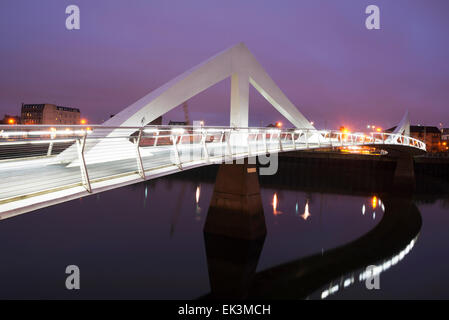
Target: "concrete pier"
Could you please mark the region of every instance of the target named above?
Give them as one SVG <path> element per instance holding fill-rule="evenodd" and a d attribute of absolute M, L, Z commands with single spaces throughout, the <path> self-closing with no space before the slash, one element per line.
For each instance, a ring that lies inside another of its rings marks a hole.
<path fill-rule="evenodd" d="M 416 183 L 414 171 L 414 160 L 411 154 L 404 153 L 400 153 L 397 157 L 396 164 L 396 168 L 395 168 L 393 185 L 394 191 L 405 192 L 413 192 L 416 188 Z"/>
<path fill-rule="evenodd" d="M 218 171 L 215 184 L 214 191 L 205 224 L 204 231 L 206 233 L 225 236 L 240 239 L 258 239 L 265 236 L 266 232 L 266 227 L 260 192 L 257 169 L 255 165 L 249 164 L 246 159 L 244 164 L 221 164 Z"/>

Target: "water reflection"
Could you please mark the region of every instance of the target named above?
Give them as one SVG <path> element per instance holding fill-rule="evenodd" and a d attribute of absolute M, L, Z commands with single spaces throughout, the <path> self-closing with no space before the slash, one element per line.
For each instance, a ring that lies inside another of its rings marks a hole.
<path fill-rule="evenodd" d="M 410 199 L 395 199 L 381 192 L 388 180 L 379 182 L 375 176 L 342 185 L 343 178 L 331 172 L 315 172 L 302 168 L 298 174 L 288 171 L 269 178 L 261 177 L 261 191 L 268 234 L 262 243 L 203 235 L 203 228 L 214 184 L 214 175 L 208 167 L 197 170 L 107 192 L 101 194 L 101 200 L 89 197 L 47 208 L 0 223 L 0 241 L 2 245 L 2 263 L 0 267 L 0 298 L 71 298 L 70 294 L 60 282 L 61 271 L 68 264 L 82 262 L 82 268 L 90 273 L 89 286 L 78 293 L 80 298 L 126 298 L 183 299 L 204 296 L 247 298 L 320 298 L 324 290 L 329 290 L 328 299 L 345 295 L 350 298 L 359 297 L 360 292 L 356 292 L 360 274 L 368 264 L 377 264 L 395 277 L 388 277 L 390 287 L 403 284 L 401 279 L 415 277 L 420 283 L 409 293 L 410 287 L 392 294 L 400 298 L 426 295 L 422 291 L 448 286 L 449 280 L 443 268 L 447 266 L 447 210 L 449 206 L 447 185 L 428 182 L 426 192 L 415 194 L 415 201 L 422 204 L 423 215 L 426 219 L 427 232 L 422 231 L 418 247 L 410 244 L 418 233 L 421 225 L 419 212 Z M 391 268 L 414 247 L 413 252 L 404 260 L 405 267 Z M 447 291 L 433 290 L 432 296 L 447 298 Z M 29 265 L 45 265 L 45 267 L 29 272 Z M 199 222 L 196 218 L 197 210 L 201 206 L 203 216 Z M 388 288 L 382 288 L 382 295 L 391 294 Z M 373 194 L 378 199 L 373 209 Z M 304 222 L 303 214 L 312 215 Z M 52 284 L 42 288 L 42 281 Z M 282 210 L 283 215 L 271 214 Z M 434 186 L 441 191 L 437 192 L 429 186 Z M 113 266 L 105 270 L 104 265 Z"/>
<path fill-rule="evenodd" d="M 201 220 L 201 208 L 199 204 L 201 192 L 201 185 L 198 185 L 196 189 L 195 195 L 196 207 L 196 211 L 195 209 L 196 215 L 195 217 L 197 221 Z"/>
<path fill-rule="evenodd" d="M 277 193 L 274 193 L 272 200 L 273 215 L 276 215 L 274 216 L 281 214 L 282 212 L 277 210 L 278 204 L 278 197 Z"/>
<path fill-rule="evenodd" d="M 374 229 L 357 239 L 345 245 L 329 250 L 322 254 L 313 255 L 275 267 L 257 273 L 249 295 L 253 298 L 266 298 L 270 297 L 285 298 L 306 298 L 325 283 L 331 283 L 323 294 L 323 298 L 336 293 L 342 284 L 332 284 L 332 280 L 345 274 L 351 270 L 355 270 L 382 260 L 375 272 L 385 271 L 402 259 L 411 249 L 415 243 L 422 224 L 420 213 L 416 207 L 409 199 L 400 199 L 392 198 L 385 201 L 387 209 L 382 219 Z M 344 278 L 342 285 L 348 286 L 354 282 L 352 275 Z M 360 277 L 367 277 L 362 272 Z"/>
<path fill-rule="evenodd" d="M 305 220 L 306 220 L 310 217 L 309 206 L 309 202 L 307 199 L 305 206 L 305 210 L 303 214 L 300 216 Z"/>
<path fill-rule="evenodd" d="M 401 261 L 403 260 L 406 255 L 410 253 L 417 241 L 419 236 L 419 234 L 409 242 L 408 245 L 395 255 L 386 260 L 379 262 L 377 262 L 375 267 L 371 269 L 367 267 L 358 270 L 358 282 L 365 282 L 366 280 L 375 276 L 380 276 L 380 274 L 388 270 L 393 266 L 397 265 Z M 354 272 L 342 276 L 336 285 L 333 281 L 327 286 L 328 288 L 321 292 L 320 299 L 325 299 L 341 290 L 349 287 L 355 283 L 354 276 Z"/>

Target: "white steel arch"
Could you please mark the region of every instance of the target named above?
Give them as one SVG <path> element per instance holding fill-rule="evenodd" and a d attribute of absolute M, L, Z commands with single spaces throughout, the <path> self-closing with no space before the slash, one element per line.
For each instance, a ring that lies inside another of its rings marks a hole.
<path fill-rule="evenodd" d="M 253 85 L 259 93 L 267 99 L 273 106 L 278 111 L 297 128 L 306 129 L 314 129 L 310 122 L 304 117 L 271 78 L 248 49 L 244 43 L 240 43 L 217 54 L 180 75 L 135 102 L 102 124 L 109 127 L 127 126 L 131 127 L 144 126 L 192 97 L 226 78 L 231 77 L 230 127 L 248 127 L 249 97 L 249 84 Z"/>

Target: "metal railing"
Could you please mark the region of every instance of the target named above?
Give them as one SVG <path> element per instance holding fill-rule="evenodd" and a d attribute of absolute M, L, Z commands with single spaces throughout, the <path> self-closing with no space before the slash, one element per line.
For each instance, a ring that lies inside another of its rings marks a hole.
<path fill-rule="evenodd" d="M 220 163 L 237 159 L 271 153 L 298 150 L 351 146 L 363 146 L 400 145 L 425 151 L 425 144 L 413 138 L 390 133 L 343 133 L 339 131 L 301 129 L 252 128 L 169 126 L 121 127 L 86 126 L 0 126 L 0 213 L 2 205 L 20 199 L 68 188 L 81 186 L 88 192 L 93 192 L 97 183 L 115 185 L 114 180 L 129 175 L 143 180 L 189 168 L 214 163 Z"/>

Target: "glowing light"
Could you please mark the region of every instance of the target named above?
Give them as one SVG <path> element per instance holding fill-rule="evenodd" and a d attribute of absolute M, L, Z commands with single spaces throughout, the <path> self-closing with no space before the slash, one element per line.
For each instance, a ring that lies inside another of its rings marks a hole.
<path fill-rule="evenodd" d="M 376 196 L 373 196 L 372 199 L 372 206 L 374 210 L 377 206 L 377 204 L 378 200 Z"/>
<path fill-rule="evenodd" d="M 275 215 L 281 214 L 281 212 L 277 210 L 278 205 L 279 205 L 277 193 L 274 193 L 272 201 L 273 213 Z"/>
<path fill-rule="evenodd" d="M 377 132 L 381 132 L 381 128 L 377 128 L 376 130 Z"/>
<path fill-rule="evenodd" d="M 8 120 L 8 124 L 15 124 L 15 119 L 11 118 L 9 119 Z"/>
<path fill-rule="evenodd" d="M 85 119 L 81 119 L 80 122 L 81 125 L 83 125 L 87 124 L 87 120 Z"/>
<path fill-rule="evenodd" d="M 362 209 L 362 215 L 364 215 L 366 210 L 365 205 L 366 204 L 363 204 Z"/>
<path fill-rule="evenodd" d="M 311 121 L 310 124 L 313 125 L 314 125 L 314 121 Z"/>
<path fill-rule="evenodd" d="M 307 220 L 310 215 L 309 208 L 308 199 L 306 202 L 304 214 L 300 216 L 305 220 Z"/>
<path fill-rule="evenodd" d="M 278 121 L 278 123 L 277 121 L 275 125 L 277 126 L 275 127 L 281 128 L 283 126 L 282 122 Z"/>
<path fill-rule="evenodd" d="M 195 195 L 196 203 L 198 204 L 200 199 L 201 187 L 199 186 L 197 186 Z"/>

